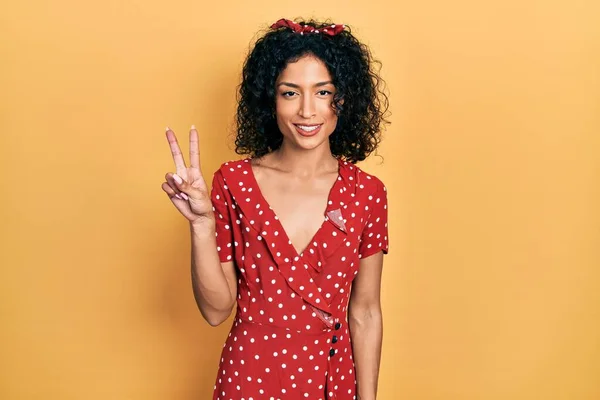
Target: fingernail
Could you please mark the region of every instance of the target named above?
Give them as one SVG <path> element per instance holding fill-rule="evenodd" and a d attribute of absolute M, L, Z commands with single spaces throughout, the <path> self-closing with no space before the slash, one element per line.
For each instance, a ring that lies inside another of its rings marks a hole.
<path fill-rule="evenodd" d="M 183 182 L 182 178 L 177 175 L 178 174 L 174 174 L 173 177 L 175 181 L 179 184 L 182 184 Z"/>
<path fill-rule="evenodd" d="M 166 128 L 167 133 L 170 129 L 169 127 L 166 127 Z"/>
<path fill-rule="evenodd" d="M 196 129 L 195 125 L 192 125 L 191 128 L 192 130 L 196 130 Z"/>
<path fill-rule="evenodd" d="M 188 200 L 188 196 L 184 193 L 182 193 L 184 192 L 180 193 L 180 195 L 184 200 Z"/>
<path fill-rule="evenodd" d="M 179 199 L 183 199 L 182 198 L 179 194 L 175 194 L 175 197 Z"/>

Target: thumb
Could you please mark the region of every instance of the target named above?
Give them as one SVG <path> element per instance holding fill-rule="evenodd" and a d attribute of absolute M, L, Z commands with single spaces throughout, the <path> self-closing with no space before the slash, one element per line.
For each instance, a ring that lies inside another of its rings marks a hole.
<path fill-rule="evenodd" d="M 184 180 L 177 174 L 173 174 L 173 179 L 177 185 L 177 189 L 189 196 L 190 198 L 197 199 L 202 199 L 206 196 L 203 196 L 203 192 L 188 182 Z"/>
<path fill-rule="evenodd" d="M 182 186 L 184 184 L 184 180 L 177 174 L 172 174 L 173 178 L 177 184 L 177 186 Z"/>
<path fill-rule="evenodd" d="M 191 187 L 191 185 L 181 177 L 177 174 L 172 174 L 173 180 L 174 180 L 178 190 L 182 192 L 188 192 Z"/>

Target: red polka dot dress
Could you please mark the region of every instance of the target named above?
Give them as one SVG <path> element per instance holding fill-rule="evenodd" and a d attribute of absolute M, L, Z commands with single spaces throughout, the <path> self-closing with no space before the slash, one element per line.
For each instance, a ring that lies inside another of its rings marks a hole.
<path fill-rule="evenodd" d="M 360 259 L 381 251 L 388 252 L 386 188 L 380 180 L 366 173 L 354 165 L 340 160 L 338 177 L 330 191 L 323 223 L 307 247 L 298 255 L 276 215 L 262 195 L 248 159 L 224 163 L 214 174 L 211 196 L 215 212 L 218 251 L 221 261 L 235 261 L 238 280 L 237 312 L 231 330 L 224 346 L 214 389 L 213 400 L 236 400 L 355 399 L 356 381 L 350 334 L 347 321 L 347 308 L 352 281 L 358 272 Z"/>

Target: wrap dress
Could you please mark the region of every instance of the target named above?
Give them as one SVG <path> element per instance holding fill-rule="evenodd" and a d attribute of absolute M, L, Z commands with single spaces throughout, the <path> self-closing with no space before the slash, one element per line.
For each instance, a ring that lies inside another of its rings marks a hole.
<path fill-rule="evenodd" d="M 339 400 L 356 399 L 355 369 L 347 316 L 347 309 L 352 282 L 359 270 L 359 260 L 380 251 L 388 253 L 387 193 L 383 183 L 351 163 L 339 160 L 338 176 L 330 191 L 322 225 L 314 235 L 308 247 L 298 254 L 275 213 L 261 193 L 250 163 L 250 158 L 223 163 L 213 176 L 211 199 L 215 213 L 218 252 L 221 262 L 234 261 L 236 266 L 238 292 L 236 312 L 230 332 L 223 347 L 212 400 L 306 399 Z"/>

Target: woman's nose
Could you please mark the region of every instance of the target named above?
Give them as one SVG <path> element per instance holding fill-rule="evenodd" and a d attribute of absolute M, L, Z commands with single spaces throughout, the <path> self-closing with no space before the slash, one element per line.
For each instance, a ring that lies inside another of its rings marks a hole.
<path fill-rule="evenodd" d="M 315 115 L 315 108 L 314 99 L 308 96 L 302 98 L 301 104 L 300 106 L 299 115 L 306 119 L 310 118 Z"/>

